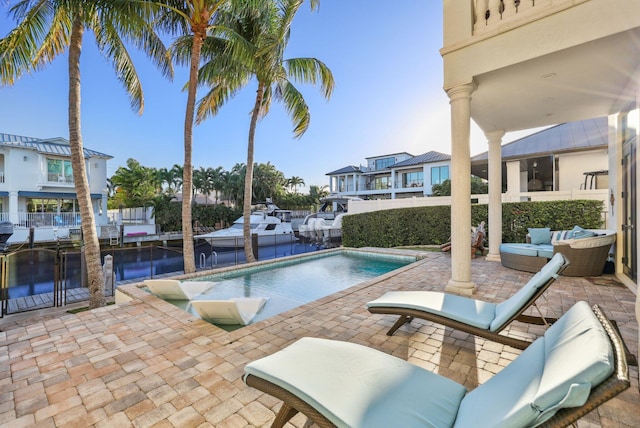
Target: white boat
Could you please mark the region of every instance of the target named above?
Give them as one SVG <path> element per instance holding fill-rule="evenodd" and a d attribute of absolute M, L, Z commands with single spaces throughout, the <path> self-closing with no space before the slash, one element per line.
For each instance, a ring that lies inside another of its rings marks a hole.
<path fill-rule="evenodd" d="M 338 214 L 330 225 L 325 225 L 320 227 L 318 235 L 322 235 L 322 242 L 325 246 L 336 243 L 341 242 L 342 238 L 342 221 L 344 214 Z"/>
<path fill-rule="evenodd" d="M 277 245 L 297 241 L 291 224 L 292 212 L 288 210 L 281 210 L 272 203 L 268 202 L 259 205 L 258 209 L 254 210 L 250 216 L 250 223 L 251 235 L 257 235 L 258 242 L 258 246 L 262 246 Z M 204 239 L 213 247 L 244 247 L 244 239 L 243 235 L 244 221 L 244 217 L 241 217 L 235 221 L 231 227 L 200 235 L 194 237 Z"/>
<path fill-rule="evenodd" d="M 305 217 L 304 221 L 298 226 L 298 233 L 300 237 L 306 240 L 322 240 L 322 236 L 317 234 L 316 227 L 329 226 L 336 216 L 348 212 L 348 203 L 351 201 L 360 201 L 364 199 L 356 197 L 340 197 L 335 196 L 331 197 L 328 197 L 321 200 L 322 204 L 318 211 Z M 320 225 L 316 226 L 317 223 L 314 223 L 313 219 L 320 219 L 325 220 Z"/>

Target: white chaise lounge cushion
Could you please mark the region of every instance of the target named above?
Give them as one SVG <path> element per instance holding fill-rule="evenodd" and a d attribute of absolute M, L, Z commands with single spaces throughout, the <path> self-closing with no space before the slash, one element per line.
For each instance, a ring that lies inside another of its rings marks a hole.
<path fill-rule="evenodd" d="M 201 294 L 205 293 L 212 288 L 215 284 L 214 282 L 204 281 L 187 281 L 183 282 L 173 279 L 150 279 L 142 281 L 153 294 L 165 300 L 189 300 Z"/>
<path fill-rule="evenodd" d="M 386 428 L 391 427 L 449 427 L 453 425 L 459 405 L 466 391 L 462 385 L 400 359 L 374 349 L 351 343 L 315 338 L 302 338 L 281 351 L 246 365 L 245 371 L 271 382 L 293 393 L 311 405 L 338 427 Z"/>
<path fill-rule="evenodd" d="M 247 297 L 245 298 L 234 298 L 226 300 L 191 300 L 191 304 L 202 319 L 215 324 L 226 325 L 248 325 L 253 319 L 263 308 L 268 298 L 257 298 Z"/>
<path fill-rule="evenodd" d="M 378 299 L 371 301 L 366 304 L 367 307 L 386 307 L 409 308 L 423 311 L 435 314 L 467 324 L 479 328 L 488 329 L 495 316 L 495 312 L 496 304 L 447 293 L 431 291 L 392 291 L 386 293 Z"/>
<path fill-rule="evenodd" d="M 539 387 L 540 379 L 543 371 L 544 357 L 544 344 L 542 340 L 536 340 L 515 359 L 494 376 L 468 394 L 462 401 L 456 420 L 455 427 L 465 428 L 470 427 L 478 428 L 483 427 L 499 428 L 531 426 L 540 414 L 531 404 Z"/>
<path fill-rule="evenodd" d="M 514 316 L 539 289 L 553 277 L 557 277 L 559 271 L 565 263 L 565 258 L 561 254 L 557 254 L 517 292 L 507 300 L 497 305 L 493 303 L 441 292 L 431 291 L 395 291 L 387 292 L 379 298 L 366 304 L 367 308 L 376 307 L 390 307 L 414 309 L 438 315 L 476 327 L 489 330 L 493 332 L 499 331 L 510 318 Z"/>
<path fill-rule="evenodd" d="M 490 331 L 498 331 L 510 318 L 514 316 L 533 295 L 548 281 L 552 278 L 557 278 L 559 272 L 565 262 L 564 256 L 558 252 L 548 263 L 543 266 L 541 270 L 534 275 L 521 289 L 505 301 L 497 305 L 495 311 L 495 317 L 492 321 L 490 327 Z"/>
<path fill-rule="evenodd" d="M 602 325 L 586 302 L 578 302 L 544 333 L 545 350 L 545 364 L 539 388 L 531 405 L 541 412 L 540 423 L 552 416 L 559 408 L 580 406 L 586 402 L 592 386 L 597 385 L 614 372 L 614 359 L 611 344 Z"/>

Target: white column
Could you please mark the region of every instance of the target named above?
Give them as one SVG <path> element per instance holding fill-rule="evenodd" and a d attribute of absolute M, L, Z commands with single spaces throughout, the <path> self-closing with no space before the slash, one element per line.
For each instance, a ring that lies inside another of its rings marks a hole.
<path fill-rule="evenodd" d="M 391 170 L 391 174 L 390 178 L 391 182 L 391 199 L 395 199 L 396 197 L 396 185 L 395 178 L 396 180 L 395 170 Z"/>
<path fill-rule="evenodd" d="M 519 201 L 520 187 L 520 161 L 518 160 L 516 161 L 506 162 L 507 176 L 507 201 L 512 202 Z"/>
<path fill-rule="evenodd" d="M 451 241 L 452 245 L 451 256 L 451 264 L 452 276 L 445 289 L 448 292 L 466 295 L 472 295 L 476 288 L 471 281 L 471 202 L 470 177 L 471 173 L 470 150 L 470 109 L 471 97 L 474 87 L 471 83 L 450 88 L 447 93 L 450 99 L 451 111 L 451 132 L 452 144 L 451 171 Z"/>
<path fill-rule="evenodd" d="M 18 191 L 9 191 L 9 221 L 15 225 L 19 223 L 19 216 L 18 195 Z"/>
<path fill-rule="evenodd" d="M 502 235 L 502 182 L 501 153 L 501 142 L 505 134 L 505 130 L 500 130 L 486 133 L 489 148 L 488 153 L 489 202 L 488 212 L 489 245 L 489 252 L 486 258 L 487 261 L 500 261 L 499 247 L 501 243 Z"/>

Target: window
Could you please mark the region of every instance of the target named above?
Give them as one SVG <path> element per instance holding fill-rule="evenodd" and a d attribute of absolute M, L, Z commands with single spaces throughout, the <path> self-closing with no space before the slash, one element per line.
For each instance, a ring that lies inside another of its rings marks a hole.
<path fill-rule="evenodd" d="M 424 182 L 423 177 L 423 171 L 417 171 L 415 172 L 411 172 L 403 174 L 403 183 L 402 187 L 406 188 L 407 187 L 422 187 Z"/>
<path fill-rule="evenodd" d="M 381 170 L 386 168 L 394 164 L 395 163 L 395 159 L 394 157 L 391 157 L 387 158 L 379 159 L 375 160 L 375 169 L 377 170 Z"/>
<path fill-rule="evenodd" d="M 70 160 L 47 158 L 47 180 L 50 182 L 54 182 L 73 183 L 73 172 Z"/>
<path fill-rule="evenodd" d="M 442 184 L 445 180 L 449 179 L 449 166 L 442 166 L 440 167 L 435 167 L 431 168 L 431 185 L 438 184 Z"/>
<path fill-rule="evenodd" d="M 373 184 L 374 184 L 374 190 L 385 190 L 390 188 L 391 187 L 391 183 L 390 176 L 386 176 L 382 177 L 376 177 Z"/>

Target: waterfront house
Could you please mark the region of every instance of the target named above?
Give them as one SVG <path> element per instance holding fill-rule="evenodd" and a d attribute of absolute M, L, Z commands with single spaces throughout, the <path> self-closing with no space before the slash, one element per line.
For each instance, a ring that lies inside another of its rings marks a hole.
<path fill-rule="evenodd" d="M 640 200 L 637 196 L 637 136 L 640 126 L 640 0 L 464 0 L 444 0 L 443 5 L 443 46 L 440 52 L 444 63 L 444 88 L 450 100 L 452 136 L 451 141 L 452 215 L 452 276 L 447 285 L 447 290 L 469 295 L 476 289 L 471 280 L 471 263 L 468 252 L 470 213 L 470 193 L 468 176 L 471 169 L 470 144 L 470 124 L 472 119 L 485 134 L 488 144 L 489 214 L 489 260 L 498 260 L 502 226 L 501 186 L 501 143 L 505 133 L 599 117 L 607 117 L 608 179 L 610 206 L 606 218 L 606 227 L 618 231 L 615 263 L 616 275 L 637 295 L 637 270 L 639 254 L 637 215 Z M 640 318 L 640 301 L 636 300 L 636 318 Z"/>
<path fill-rule="evenodd" d="M 603 117 L 560 124 L 534 133 L 501 146 L 501 180 L 503 201 L 517 201 L 522 198 L 521 193 L 527 192 L 608 189 L 608 119 Z M 474 175 L 488 180 L 488 151 L 471 157 L 471 171 Z"/>
<path fill-rule="evenodd" d="M 45 241 L 68 237 L 70 234 L 79 233 L 80 225 L 80 218 L 75 189 L 69 142 L 63 138 L 54 138 L 44 139 L 0 133 L 0 221 L 13 224 L 13 234 L 9 239 L 8 243 L 19 243 L 28 240 L 30 227 L 34 228 L 35 241 Z M 95 219 L 98 228 L 108 224 L 107 207 L 107 175 L 106 162 L 113 157 L 84 147 L 85 161 Z"/>
<path fill-rule="evenodd" d="M 431 151 L 420 155 L 414 156 L 405 152 L 377 156 L 366 158 L 366 166 L 356 166 L 350 165 L 328 173 L 330 180 L 329 190 L 332 195 L 350 197 L 359 197 L 365 199 L 396 199 L 428 196 L 432 195 L 432 185 L 439 184 L 449 178 L 450 156 L 436 151 Z"/>

